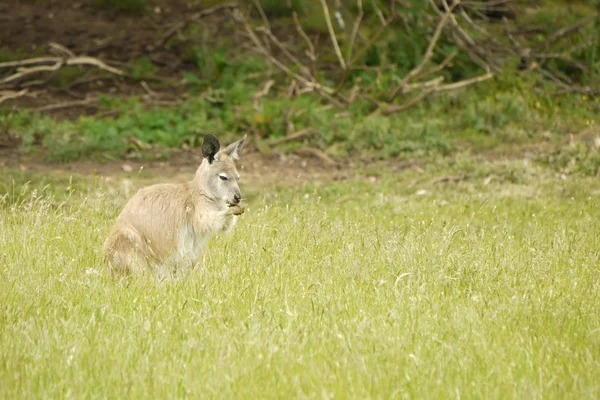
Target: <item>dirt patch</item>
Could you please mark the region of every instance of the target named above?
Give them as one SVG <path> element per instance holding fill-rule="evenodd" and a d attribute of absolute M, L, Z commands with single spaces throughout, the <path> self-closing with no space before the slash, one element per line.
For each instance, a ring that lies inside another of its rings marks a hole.
<path fill-rule="evenodd" d="M 416 162 L 405 160 L 391 160 L 365 163 L 357 160 L 344 160 L 331 165 L 315 157 L 302 157 L 294 154 L 290 155 L 278 152 L 262 153 L 248 147 L 237 164 L 245 185 L 250 185 L 254 188 L 261 188 L 281 186 L 304 187 L 311 185 L 319 185 L 351 179 L 364 179 L 375 183 L 379 178 L 376 171 L 399 173 L 410 168 L 419 168 Z M 0 151 L 0 166 L 7 166 L 35 172 L 69 174 L 85 176 L 96 176 L 111 179 L 148 179 L 152 181 L 175 182 L 184 182 L 191 179 L 202 159 L 199 152 L 187 151 L 179 151 L 168 161 L 115 161 L 104 163 L 88 161 L 80 161 L 62 164 L 50 164 L 32 159 L 24 159 L 17 156 L 3 157 Z"/>
<path fill-rule="evenodd" d="M 142 59 L 145 67 L 150 69 L 144 88 L 139 80 L 109 74 L 92 67 L 80 67 L 65 73 L 64 67 L 49 80 L 47 75 L 38 83 L 30 87 L 30 91 L 35 94 L 7 102 L 14 108 L 24 107 L 35 108 L 87 98 L 101 94 L 126 96 L 148 94 L 148 86 L 155 93 L 165 97 L 181 94 L 185 88 L 177 84 L 183 71 L 201 73 L 193 61 L 184 56 L 182 46 L 169 45 L 169 40 L 186 19 L 205 8 L 201 4 L 193 5 L 186 0 L 154 0 L 145 12 L 140 15 L 131 15 L 99 9 L 93 6 L 92 1 L 49 0 L 43 2 L 11 0 L 0 2 L 0 61 L 17 60 L 39 56 L 49 56 L 48 43 L 58 43 L 78 55 L 84 55 L 101 59 L 111 66 L 120 69 L 135 68 L 135 63 Z M 224 9 L 211 14 L 210 19 L 202 20 L 203 26 L 209 26 L 215 37 L 228 28 L 229 15 Z M 96 108 L 90 104 L 62 108 L 46 111 L 60 117 L 73 118 L 83 115 L 95 113 Z M 3 73 L 10 72 L 4 68 Z"/>

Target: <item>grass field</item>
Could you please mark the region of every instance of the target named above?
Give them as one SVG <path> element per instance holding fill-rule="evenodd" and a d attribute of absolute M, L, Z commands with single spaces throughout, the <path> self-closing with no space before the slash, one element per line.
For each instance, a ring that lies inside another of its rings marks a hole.
<path fill-rule="evenodd" d="M 450 165 L 436 165 L 395 174 L 383 172 L 377 181 L 360 178 L 308 188 L 271 187 L 254 193 L 248 181 L 249 207 L 232 236 L 212 239 L 203 265 L 182 280 L 158 282 L 150 278 L 114 282 L 101 262 L 99 248 L 124 199 L 109 184 L 83 177 L 51 179 L 5 168 L 0 171 L 2 190 L 7 193 L 0 208 L 0 398 L 428 398 L 596 399 L 600 397 L 600 183 L 596 177 L 565 176 L 518 161 L 486 163 L 469 159 Z M 33 182 L 22 189 L 25 179 Z"/>

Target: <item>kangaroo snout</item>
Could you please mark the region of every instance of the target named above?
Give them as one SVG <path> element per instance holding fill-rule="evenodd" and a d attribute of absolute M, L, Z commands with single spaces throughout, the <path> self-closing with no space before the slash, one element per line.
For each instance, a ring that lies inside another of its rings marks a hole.
<path fill-rule="evenodd" d="M 241 193 L 236 193 L 233 198 L 233 201 L 230 203 L 233 205 L 238 205 L 240 203 L 241 199 L 242 198 Z"/>

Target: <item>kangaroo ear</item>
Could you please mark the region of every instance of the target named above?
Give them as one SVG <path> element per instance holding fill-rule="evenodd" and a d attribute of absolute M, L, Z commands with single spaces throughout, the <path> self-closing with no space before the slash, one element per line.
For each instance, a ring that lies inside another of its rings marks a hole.
<path fill-rule="evenodd" d="M 206 134 L 203 139 L 202 150 L 203 157 L 207 159 L 209 163 L 213 162 L 216 155 L 220 149 L 220 144 L 217 138 L 211 134 Z"/>
<path fill-rule="evenodd" d="M 226 154 L 234 160 L 237 160 L 245 142 L 248 135 L 244 135 L 241 139 L 231 144 L 224 150 L 225 154 Z"/>

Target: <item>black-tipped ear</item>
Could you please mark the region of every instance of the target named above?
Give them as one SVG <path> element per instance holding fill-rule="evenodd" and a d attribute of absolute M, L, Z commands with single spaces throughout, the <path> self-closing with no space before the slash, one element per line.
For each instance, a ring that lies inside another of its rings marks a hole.
<path fill-rule="evenodd" d="M 244 135 L 241 139 L 229 145 L 224 151 L 224 152 L 234 160 L 237 160 L 245 142 L 248 135 Z"/>
<path fill-rule="evenodd" d="M 207 159 L 209 163 L 213 162 L 216 155 L 220 149 L 220 144 L 217 138 L 211 134 L 206 134 L 203 139 L 202 150 L 203 157 Z"/>

